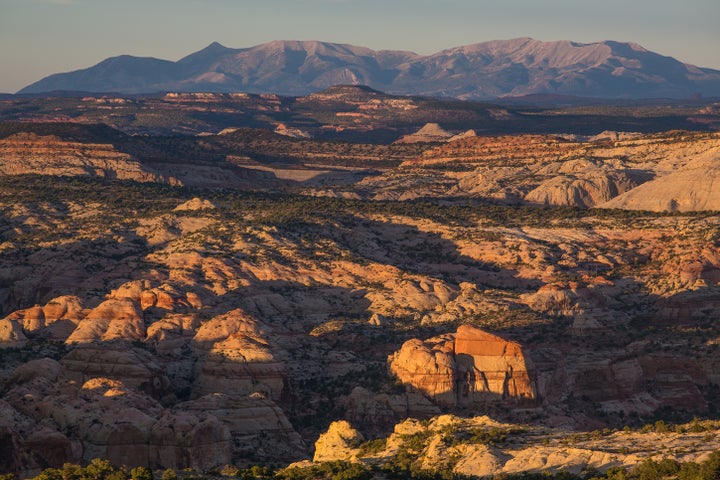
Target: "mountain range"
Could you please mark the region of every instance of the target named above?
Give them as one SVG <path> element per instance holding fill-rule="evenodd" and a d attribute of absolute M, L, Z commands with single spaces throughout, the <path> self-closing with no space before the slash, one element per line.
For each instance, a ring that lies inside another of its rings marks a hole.
<path fill-rule="evenodd" d="M 686 98 L 693 95 L 720 96 L 720 71 L 691 65 L 647 50 L 637 44 L 608 41 L 586 44 L 567 41 L 545 42 L 527 38 L 480 43 L 448 49 L 426 56 L 407 51 L 378 51 L 356 46 L 315 41 L 275 41 L 248 48 L 234 49 L 215 43 L 176 62 L 158 59 L 125 55 L 109 58 L 87 69 L 51 75 L 20 90 L 19 95 L 58 91 L 111 92 L 134 94 L 174 91 L 187 92 L 221 92 L 276 93 L 286 95 L 304 95 L 336 84 L 362 84 L 391 93 L 449 97 L 478 100 L 539 94 L 554 94 L 604 98 Z"/>

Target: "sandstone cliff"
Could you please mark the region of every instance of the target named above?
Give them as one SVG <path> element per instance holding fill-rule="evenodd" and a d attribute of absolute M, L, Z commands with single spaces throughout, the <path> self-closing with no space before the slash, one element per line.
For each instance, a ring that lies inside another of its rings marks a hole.
<path fill-rule="evenodd" d="M 30 133 L 20 133 L 0 140 L 0 175 L 37 174 L 71 176 L 92 176 L 111 179 L 178 184 L 177 180 L 144 166 L 127 154 L 118 151 L 111 144 L 95 144 L 66 141 L 54 136 L 40 136 Z"/>
<path fill-rule="evenodd" d="M 603 208 L 617 208 L 629 210 L 638 210 L 680 212 L 711 210 L 720 210 L 720 168 L 712 166 L 704 168 L 695 168 L 668 174 L 653 180 L 599 205 Z"/>
<path fill-rule="evenodd" d="M 550 178 L 525 195 L 525 200 L 530 203 L 545 205 L 591 207 L 600 205 L 634 188 L 637 184 L 623 172 L 618 172 L 598 170 L 594 171 L 587 171 L 580 175 L 561 175 Z"/>
<path fill-rule="evenodd" d="M 462 325 L 455 334 L 422 341 L 415 339 L 407 341 L 401 349 L 390 357 L 390 371 L 402 381 L 418 389 L 440 405 L 454 407 L 482 404 L 496 404 L 519 405 L 533 402 L 538 397 L 532 376 L 533 370 L 532 364 L 524 355 L 520 345 L 467 325 Z"/>

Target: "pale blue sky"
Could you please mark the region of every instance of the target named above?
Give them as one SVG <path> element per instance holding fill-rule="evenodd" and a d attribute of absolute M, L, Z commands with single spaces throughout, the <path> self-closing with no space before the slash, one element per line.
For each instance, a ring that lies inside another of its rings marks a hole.
<path fill-rule="evenodd" d="M 318 40 L 359 45 L 377 49 L 398 49 L 427 54 L 451 47 L 491 40 L 530 37 L 540 40 L 570 40 L 585 42 L 606 40 L 633 41 L 651 50 L 695 65 L 720 69 L 720 0 L 346 0 L 0 0 L 0 92 L 13 92 L 49 74 L 89 67 L 110 56 L 126 54 L 176 60 L 215 41 L 234 48 L 248 47 L 271 40 Z"/>

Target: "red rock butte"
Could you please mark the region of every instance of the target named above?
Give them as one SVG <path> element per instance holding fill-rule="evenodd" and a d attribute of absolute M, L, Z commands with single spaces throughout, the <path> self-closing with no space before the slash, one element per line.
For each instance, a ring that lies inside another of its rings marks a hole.
<path fill-rule="evenodd" d="M 459 326 L 457 333 L 433 338 L 423 341 L 412 339 L 406 342 L 399 351 L 390 356 L 390 370 L 404 383 L 411 385 L 438 404 L 453 408 L 477 404 L 489 406 L 493 405 L 534 403 L 537 398 L 537 391 L 533 377 L 533 365 L 523 354 L 521 345 L 468 325 Z"/>

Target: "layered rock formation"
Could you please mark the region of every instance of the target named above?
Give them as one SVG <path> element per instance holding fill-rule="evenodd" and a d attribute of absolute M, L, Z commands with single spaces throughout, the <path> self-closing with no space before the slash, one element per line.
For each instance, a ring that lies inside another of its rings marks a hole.
<path fill-rule="evenodd" d="M 301 458 L 306 448 L 280 408 L 260 394 L 230 397 L 215 393 L 190 402 L 178 404 L 171 410 L 162 408 L 153 398 L 162 393 L 162 387 L 168 387 L 166 378 L 152 376 L 153 365 L 142 362 L 133 363 L 114 358 L 108 363 L 111 351 L 96 348 L 85 352 L 77 348 L 60 363 L 47 359 L 31 362 L 15 370 L 5 383 L 5 393 L 0 406 L 0 431 L 8 432 L 10 444 L 8 470 L 29 471 L 43 465 L 59 465 L 65 462 L 86 462 L 93 458 L 106 458 L 116 465 L 149 465 L 154 468 L 194 468 L 206 470 L 214 466 L 230 463 L 232 458 L 251 455 L 258 459 Z M 31 456 L 33 445 L 43 447 Z M 113 379 L 100 376 L 110 370 Z"/>
<path fill-rule="evenodd" d="M 695 423 L 694 428 L 706 431 L 692 433 L 621 431 L 597 431 L 589 433 L 572 433 L 567 431 L 498 422 L 485 416 L 459 418 L 452 415 L 440 415 L 422 422 L 410 418 L 397 424 L 380 450 L 360 456 L 358 449 L 348 448 L 348 443 L 339 438 L 332 444 L 324 439 L 335 433 L 337 426 L 333 424 L 323 437 L 322 450 L 330 458 L 348 461 L 360 461 L 372 465 L 379 465 L 399 456 L 406 462 L 409 455 L 420 468 L 429 472 L 452 472 L 463 475 L 488 477 L 493 475 L 535 473 L 540 474 L 568 472 L 578 475 L 593 470 L 603 472 L 613 467 L 631 468 L 649 459 L 669 459 L 688 462 L 702 462 L 720 447 L 719 424 L 715 422 Z M 683 425 L 678 429 L 687 430 L 691 425 Z"/>
<path fill-rule="evenodd" d="M 361 197 L 379 200 L 411 200 L 415 198 L 476 197 L 507 204 L 534 204 L 553 206 L 594 207 L 660 211 L 691 211 L 716 209 L 718 205 L 713 184 L 717 176 L 716 165 L 720 146 L 717 134 L 690 134 L 672 132 L 644 138 L 624 137 L 609 142 L 605 137 L 592 141 L 570 141 L 561 137 L 536 135 L 464 138 L 427 149 L 420 157 L 407 160 L 398 169 L 360 181 L 355 190 Z"/>
<path fill-rule="evenodd" d="M 139 280 L 122 283 L 94 308 L 85 308 L 77 297 L 67 296 L 54 299 L 46 305 L 17 311 L 0 321 L 5 347 L 18 347 L 26 342 L 25 332 L 33 338 L 63 339 L 70 350 L 59 363 L 47 358 L 21 366 L 6 379 L 1 427 L 9 428 L 14 458 L 6 468 L 13 471 L 31 471 L 41 465 L 58 465 L 101 457 L 118 464 L 207 469 L 246 456 L 270 460 L 278 458 L 297 459 L 304 455 L 305 445 L 274 400 L 283 396 L 288 373 L 284 363 L 275 358 L 275 348 L 267 340 L 268 328 L 239 308 L 201 322 L 196 312 L 205 306 L 199 295 L 165 284 Z M 48 453 L 29 457 L 25 452 L 36 444 L 48 444 Z M 180 404 L 177 396 L 191 396 L 194 400 Z M 31 396 L 39 406 L 28 405 L 22 398 Z"/>
<path fill-rule="evenodd" d="M 461 325 L 455 335 L 454 352 L 457 364 L 458 382 L 458 401 L 460 405 L 479 402 L 496 401 L 499 395 L 501 402 L 520 404 L 534 401 L 538 397 L 532 376 L 534 368 L 529 358 L 524 355 L 521 345 L 467 325 Z"/>
<path fill-rule="evenodd" d="M 424 341 L 413 339 L 405 343 L 400 350 L 389 358 L 391 372 L 403 382 L 417 388 L 438 404 L 449 407 L 468 406 L 478 404 L 505 404 L 512 405 L 531 404 L 538 397 L 532 377 L 533 366 L 523 353 L 520 345 L 467 325 L 459 327 L 457 333 Z"/>
<path fill-rule="evenodd" d="M 377 434 L 385 432 L 391 426 L 407 418 L 426 418 L 440 413 L 440 408 L 423 394 L 418 391 L 412 391 L 392 394 L 386 393 L 375 393 L 363 387 L 355 387 L 350 394 L 344 399 L 343 406 L 345 410 L 345 416 L 353 425 L 361 425 L 364 432 L 371 434 Z"/>
<path fill-rule="evenodd" d="M 401 349 L 389 358 L 390 371 L 404 383 L 411 385 L 430 397 L 435 402 L 444 406 L 454 406 L 458 405 L 457 384 L 457 366 L 454 354 L 453 338 L 450 336 L 427 339 L 427 341 L 412 339 L 404 343 Z"/>
<path fill-rule="evenodd" d="M 197 331 L 193 343 L 200 352 L 201 358 L 196 367 L 196 373 L 193 385 L 193 396 L 202 396 L 214 392 L 232 395 L 248 395 L 256 392 L 260 392 L 277 401 L 281 397 L 288 372 L 284 364 L 277 359 L 269 342 L 264 338 L 268 329 L 239 309 L 206 321 Z"/>
<path fill-rule="evenodd" d="M 27 339 L 22 330 L 22 326 L 16 321 L 7 318 L 0 320 L 0 348 L 15 348 L 23 346 L 26 343 Z"/>
<path fill-rule="evenodd" d="M 525 195 L 525 200 L 530 203 L 545 205 L 591 207 L 602 204 L 635 187 L 636 183 L 623 172 L 616 172 L 590 171 L 577 176 L 560 175 L 547 180 Z"/>
<path fill-rule="evenodd" d="M 218 420 L 228 430 L 232 443 L 231 453 L 235 459 L 254 458 L 268 462 L 279 458 L 290 461 L 306 457 L 306 447 L 301 437 L 295 430 L 283 411 L 275 402 L 259 393 L 252 394 L 248 396 L 236 395 L 230 396 L 219 393 L 213 393 L 189 402 L 178 404 L 177 409 L 198 415 L 207 414 Z"/>
<path fill-rule="evenodd" d="M 666 411 L 699 416 L 716 410 L 720 363 L 716 355 L 720 248 L 716 215 L 674 215 L 454 205 L 375 205 L 296 196 L 237 193 L 208 205 L 190 200 L 189 210 L 172 211 L 193 197 L 184 189 L 150 188 L 155 202 L 132 198 L 142 186 L 102 184 L 109 192 L 98 194 L 98 184 L 54 179 L 60 186 L 46 202 L 36 201 L 47 179 L 3 179 L 0 252 L 9 267 L 0 269 L 0 301 L 10 313 L 0 321 L 0 347 L 25 347 L 1 352 L 0 448 L 0 467 L 29 475 L 40 467 L 101 456 L 129 464 L 134 458 L 153 466 L 207 469 L 227 463 L 287 462 L 310 457 L 310 447 L 331 422 L 344 418 L 368 439 L 382 436 L 409 417 L 428 419 L 450 410 L 470 416 L 487 411 L 504 420 L 590 430 L 643 422 Z M 575 155 L 577 146 L 543 136 L 532 139 L 465 138 L 444 146 L 477 156 L 473 169 L 492 153 L 497 183 L 529 177 L 544 164 L 546 175 L 560 175 L 558 155 Z M 426 446 L 431 458 L 461 458 L 464 472 L 487 460 L 487 471 L 502 471 L 511 458 L 519 458 L 512 468 L 545 466 L 606 465 L 587 444 L 567 458 L 556 444 L 536 451 L 554 460 L 530 461 L 532 455 L 497 446 L 470 445 L 452 451 L 450 423 Z M 647 142 L 590 145 L 593 154 L 643 167 L 642 154 L 668 159 L 669 138 L 658 135 Z M 691 165 L 717 141 L 705 133 L 674 145 L 685 152 L 673 161 L 681 168 Z M 426 434 L 402 425 L 388 448 L 401 448 L 404 435 Z M 478 423 L 455 438 L 485 438 L 479 428 L 502 428 Z M 517 146 L 525 167 L 510 166 L 506 153 Z M 437 167 L 427 169 L 456 180 L 467 173 Z M 330 456 L 338 437 L 323 447 Z M 520 200 L 529 185 L 514 190 Z M 573 159 L 572 170 L 588 164 Z"/>
<path fill-rule="evenodd" d="M 0 140 L 0 150 L 3 154 L 0 158 L 0 175 L 40 174 L 47 175 L 78 176 L 89 176 L 122 180 L 132 180 L 142 182 L 158 182 L 175 184 L 180 183 L 173 178 L 162 174 L 143 165 L 129 155 L 118 151 L 110 144 L 83 143 L 66 141 L 54 136 L 41 136 L 31 133 L 20 133 Z"/>
<path fill-rule="evenodd" d="M 85 343 L 99 340 L 128 339 L 140 340 L 145 338 L 145 326 L 140 306 L 134 301 L 130 299 L 109 299 L 102 303 L 81 320 L 71 335 L 67 338 L 66 343 Z"/>
<path fill-rule="evenodd" d="M 90 310 L 83 308 L 81 301 L 77 296 L 63 296 L 52 299 L 44 306 L 37 305 L 28 309 L 18 310 L 9 315 L 6 319 L 15 321 L 21 325 L 25 334 L 32 336 L 39 336 L 51 339 L 64 341 L 75 330 L 82 319 L 87 315 Z"/>
<path fill-rule="evenodd" d="M 157 399 L 161 399 L 172 392 L 171 383 L 162 367 L 149 352 L 138 348 L 129 348 L 126 344 L 118 342 L 114 344 L 85 344 L 76 347 L 61 360 L 66 376 L 70 379 L 82 383 L 90 381 L 94 378 L 110 378 L 122 382 L 126 387 L 141 391 Z"/>

